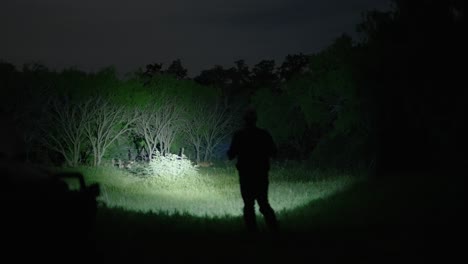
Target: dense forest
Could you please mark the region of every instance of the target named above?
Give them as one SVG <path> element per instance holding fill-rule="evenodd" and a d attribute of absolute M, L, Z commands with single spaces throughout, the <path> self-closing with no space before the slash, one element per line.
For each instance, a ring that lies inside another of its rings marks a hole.
<path fill-rule="evenodd" d="M 234 129 L 238 128 L 239 117 L 248 105 L 254 105 L 259 111 L 259 126 L 270 129 L 280 148 L 280 159 L 308 160 L 334 166 L 350 166 L 359 162 L 364 166 L 370 166 L 372 154 L 369 148 L 372 132 L 372 121 L 366 110 L 369 99 L 359 95 L 360 87 L 352 74 L 353 52 L 361 52 L 362 47 L 353 46 L 352 40 L 346 36 L 342 36 L 323 52 L 312 55 L 288 55 L 280 67 L 276 67 L 274 60 L 264 60 L 250 68 L 242 61 L 235 61 L 235 67 L 228 69 L 217 66 L 203 72 L 192 80 L 188 78 L 180 60 L 176 60 L 164 70 L 160 64 L 147 65 L 145 69 L 124 78 L 118 78 L 113 68 L 107 68 L 95 73 L 86 73 L 73 68 L 54 73 L 41 65 L 26 65 L 20 72 L 8 63 L 2 64 L 5 98 L 9 98 L 2 110 L 4 115 L 11 117 L 24 142 L 26 159 L 33 162 L 47 162 L 57 165 L 75 166 L 79 164 L 100 165 L 105 159 L 150 159 L 156 150 L 165 153 L 178 153 L 183 147 L 187 156 L 198 162 L 225 158 L 226 146 Z M 342 142 L 354 142 L 351 147 Z M 334 153 L 342 153 L 339 158 Z"/>

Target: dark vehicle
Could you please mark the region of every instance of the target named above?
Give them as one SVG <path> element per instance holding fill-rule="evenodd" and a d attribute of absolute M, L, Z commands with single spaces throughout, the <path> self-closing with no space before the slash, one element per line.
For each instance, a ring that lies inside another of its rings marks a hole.
<path fill-rule="evenodd" d="M 95 184 L 86 187 L 82 174 L 76 173 L 52 173 L 44 169 L 28 165 L 24 163 L 9 163 L 6 167 L 4 161 L 1 167 L 3 179 L 2 183 L 1 200 L 3 204 L 2 221 L 3 236 L 6 246 L 6 253 L 17 260 L 32 259 L 55 260 L 69 262 L 74 260 L 79 261 L 94 256 L 95 248 L 94 236 L 97 205 L 96 199 L 99 194 L 99 186 Z M 77 181 L 79 188 L 70 188 L 66 181 Z"/>
<path fill-rule="evenodd" d="M 13 120 L 10 114 L 0 108 L 0 121 L 2 125 L 0 132 L 0 196 L 1 206 L 0 235 L 2 242 L 0 248 L 0 259 L 5 263 L 33 263 L 52 262 L 62 263 L 79 262 L 94 260 L 96 250 L 95 235 L 95 227 L 97 207 L 97 197 L 99 193 L 99 185 L 86 186 L 82 175 L 78 173 L 56 173 L 48 168 L 26 162 L 26 145 L 21 136 L 23 131 L 18 128 L 17 120 Z M 70 181 L 75 181 L 77 188 L 71 188 Z"/>

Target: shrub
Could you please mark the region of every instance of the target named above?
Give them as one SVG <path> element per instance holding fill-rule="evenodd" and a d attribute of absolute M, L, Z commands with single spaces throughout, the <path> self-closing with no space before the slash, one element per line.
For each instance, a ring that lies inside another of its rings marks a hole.
<path fill-rule="evenodd" d="M 160 177 L 175 179 L 186 176 L 193 175 L 197 174 L 197 169 L 188 158 L 184 155 L 180 156 L 173 154 L 169 153 L 165 155 L 160 154 L 160 152 L 156 152 L 156 154 L 150 162 L 146 168 L 147 174 Z"/>

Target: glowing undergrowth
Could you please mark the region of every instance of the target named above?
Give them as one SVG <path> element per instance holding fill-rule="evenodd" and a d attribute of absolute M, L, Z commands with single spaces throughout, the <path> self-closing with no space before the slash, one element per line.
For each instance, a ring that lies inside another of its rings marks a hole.
<path fill-rule="evenodd" d="M 99 182 L 101 187 L 101 194 L 98 199 L 109 207 L 120 207 L 125 209 L 146 212 L 158 212 L 186 214 L 197 216 L 221 217 L 226 216 L 239 216 L 242 212 L 242 200 L 240 194 L 237 173 L 233 167 L 226 167 L 222 168 L 207 168 L 193 174 L 178 178 L 170 177 L 153 177 L 139 178 L 122 170 L 110 168 L 80 168 L 88 182 Z M 324 198 L 344 188 L 354 181 L 352 177 L 335 173 L 324 176 L 323 173 L 301 169 L 274 168 L 271 172 L 269 197 L 272 207 L 279 213 L 286 210 L 290 210 L 315 200 Z"/>

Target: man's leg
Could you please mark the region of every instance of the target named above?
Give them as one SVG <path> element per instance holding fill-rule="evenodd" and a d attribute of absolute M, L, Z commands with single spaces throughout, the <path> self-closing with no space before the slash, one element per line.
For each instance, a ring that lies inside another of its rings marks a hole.
<path fill-rule="evenodd" d="M 251 232 L 255 232 L 257 231 L 257 227 L 255 211 L 255 200 L 253 196 L 249 193 L 248 186 L 242 185 L 241 186 L 241 192 L 244 203 L 243 214 L 244 220 L 248 231 Z"/>
<path fill-rule="evenodd" d="M 258 187 L 258 196 L 257 200 L 260 208 L 260 211 L 263 215 L 266 223 L 268 227 L 271 231 L 277 232 L 278 230 L 278 224 L 276 216 L 274 211 L 269 203 L 268 198 L 268 180 L 264 180 L 266 181 L 261 182 Z"/>
<path fill-rule="evenodd" d="M 244 204 L 243 213 L 244 221 L 246 225 L 247 230 L 250 232 L 256 232 L 258 231 L 257 222 L 256 224 L 255 205 L 255 193 L 252 187 L 252 184 L 249 184 L 249 182 L 242 179 L 242 176 L 245 176 L 240 174 L 241 178 L 240 183 L 241 194 Z"/>

